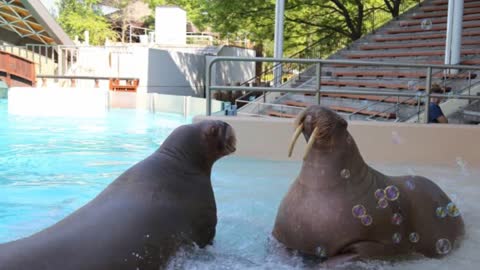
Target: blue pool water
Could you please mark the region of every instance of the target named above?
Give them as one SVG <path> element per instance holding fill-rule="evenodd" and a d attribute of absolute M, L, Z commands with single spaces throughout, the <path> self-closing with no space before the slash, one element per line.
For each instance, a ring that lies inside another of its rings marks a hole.
<path fill-rule="evenodd" d="M 175 127 L 192 121 L 177 115 L 152 113 L 130 110 L 112 110 L 103 117 L 93 118 L 73 118 L 16 116 L 7 114 L 7 102 L 0 99 L 0 243 L 27 236 L 55 223 L 91 200 L 122 172 L 154 151 Z M 311 269 L 309 263 L 296 256 L 288 256 L 270 237 L 278 206 L 289 186 L 300 170 L 300 162 L 277 162 L 228 157 L 217 162 L 213 168 L 212 181 L 218 208 L 218 219 L 217 232 L 213 246 L 192 252 L 180 252 L 170 264 L 169 269 Z M 404 263 L 392 264 L 377 262 L 365 264 L 356 264 L 352 269 L 450 269 L 454 267 L 465 269 L 475 269 L 480 260 L 476 254 L 480 240 L 480 205 L 477 198 L 480 191 L 477 183 L 479 174 L 472 166 L 453 169 L 426 167 L 406 167 L 377 167 L 382 171 L 394 175 L 417 173 L 433 179 L 446 191 L 457 199 L 467 225 L 467 239 L 459 250 L 444 260 L 422 260 Z"/>

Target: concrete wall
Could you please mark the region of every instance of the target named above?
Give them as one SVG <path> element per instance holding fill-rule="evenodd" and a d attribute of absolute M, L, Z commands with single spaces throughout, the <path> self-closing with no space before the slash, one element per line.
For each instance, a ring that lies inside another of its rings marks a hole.
<path fill-rule="evenodd" d="M 137 92 L 142 93 L 158 93 L 172 95 L 204 97 L 206 57 L 204 54 L 199 54 L 153 48 L 145 46 L 108 46 L 106 47 L 79 47 L 78 52 L 78 60 L 65 71 L 66 75 L 113 77 L 135 77 L 141 79 Z M 254 63 L 226 63 L 217 67 L 217 77 L 226 82 L 242 82 L 254 76 Z M 219 51 L 219 55 L 230 56 L 254 56 L 255 52 L 247 49 L 231 47 L 224 47 Z M 77 87 L 91 88 L 95 86 L 93 80 L 78 80 Z M 57 86 L 70 87 L 70 80 L 60 80 Z M 100 81 L 100 86 L 103 90 L 108 88 L 108 81 Z M 52 80 L 47 80 L 48 87 L 55 86 Z"/>
<path fill-rule="evenodd" d="M 173 95 L 185 95 L 203 97 L 204 90 L 205 59 L 205 55 L 194 54 L 156 49 L 150 49 L 148 59 L 148 77 L 147 86 L 149 93 L 159 93 Z"/>
<path fill-rule="evenodd" d="M 220 62 L 215 64 L 212 68 L 212 84 L 214 83 L 217 85 L 224 85 L 229 84 L 233 85 L 236 83 L 242 83 L 254 77 L 255 75 L 255 62 Z M 233 47 L 229 47 L 225 46 L 218 52 L 218 56 L 250 57 L 255 57 L 255 50 Z"/>
<path fill-rule="evenodd" d="M 364 159 L 369 163 L 384 164 L 458 166 L 459 163 L 478 168 L 480 161 L 480 126 L 430 124 L 432 125 L 350 121 L 348 129 L 354 138 Z M 293 120 L 287 119 L 243 117 L 195 117 L 194 122 L 206 119 L 220 119 L 232 125 L 237 135 L 237 156 L 250 157 L 273 160 L 286 160 L 288 146 L 293 133 Z M 301 160 L 306 143 L 301 136 L 297 143 L 292 160 Z"/>
<path fill-rule="evenodd" d="M 124 108 L 148 110 L 154 112 L 164 112 L 181 114 L 187 117 L 192 117 L 198 115 L 206 115 L 206 99 L 187 96 L 167 95 L 155 93 L 136 93 L 116 91 L 117 92 L 110 91 L 109 96 L 110 108 Z M 216 112 L 221 110 L 222 102 L 218 101 L 212 101 L 212 111 Z"/>

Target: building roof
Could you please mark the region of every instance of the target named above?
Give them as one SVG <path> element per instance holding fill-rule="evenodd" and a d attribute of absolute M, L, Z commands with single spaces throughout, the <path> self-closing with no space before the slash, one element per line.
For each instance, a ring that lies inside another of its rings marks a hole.
<path fill-rule="evenodd" d="M 39 0 L 0 0 L 0 33 L 5 31 L 12 32 L 19 36 L 22 39 L 27 39 L 37 43 L 44 44 L 75 45 L 72 41 L 55 20 Z"/>

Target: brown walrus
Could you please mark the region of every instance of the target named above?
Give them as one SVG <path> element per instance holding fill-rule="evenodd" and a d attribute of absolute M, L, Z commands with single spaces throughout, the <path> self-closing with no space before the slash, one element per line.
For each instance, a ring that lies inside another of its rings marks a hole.
<path fill-rule="evenodd" d="M 122 174 L 93 200 L 61 221 L 46 229 L 29 237 L 0 245 L 0 270 L 78 270 L 82 269 L 97 270 L 157 270 L 165 266 L 171 256 L 182 246 L 195 244 L 201 247 L 211 244 L 215 234 L 217 220 L 215 200 L 211 184 L 211 169 L 216 160 L 235 151 L 235 136 L 232 128 L 226 123 L 219 121 L 205 121 L 194 124 L 182 126 L 174 130 L 157 151 Z"/>
<path fill-rule="evenodd" d="M 296 140 L 302 131 L 308 141 L 301 172 L 290 188 L 279 207 L 272 235 L 287 247 L 308 255 L 314 255 L 322 258 L 330 265 L 352 260 L 365 259 L 394 259 L 399 255 L 422 254 L 428 257 L 442 257 L 449 253 L 459 242 L 464 232 L 464 223 L 456 206 L 442 190 L 430 180 L 420 176 L 407 176 L 393 177 L 382 174 L 365 163 L 352 137 L 347 130 L 347 122 L 330 109 L 319 106 L 311 106 L 298 116 L 296 123 L 297 128 L 289 150 L 290 156 Z"/>

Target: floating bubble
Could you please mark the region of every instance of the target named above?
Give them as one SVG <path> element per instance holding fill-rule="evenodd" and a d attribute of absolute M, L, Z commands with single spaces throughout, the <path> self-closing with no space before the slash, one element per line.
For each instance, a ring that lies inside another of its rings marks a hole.
<path fill-rule="evenodd" d="M 397 144 L 402 144 L 403 142 L 403 140 L 398 133 L 399 132 L 393 131 L 392 132 L 392 143 Z"/>
<path fill-rule="evenodd" d="M 450 202 L 446 207 L 447 214 L 451 217 L 458 217 L 460 214 L 460 212 L 456 205 L 452 202 Z"/>
<path fill-rule="evenodd" d="M 366 226 L 370 226 L 373 222 L 373 218 L 369 215 L 365 215 L 365 216 L 360 217 L 361 221 L 362 224 Z"/>
<path fill-rule="evenodd" d="M 420 238 L 419 234 L 415 232 L 413 232 L 409 234 L 409 240 L 411 243 L 415 243 L 419 242 Z"/>
<path fill-rule="evenodd" d="M 352 144 L 353 140 L 353 139 L 350 134 L 348 134 L 346 140 L 347 144 Z"/>
<path fill-rule="evenodd" d="M 327 253 L 326 249 L 320 246 L 318 246 L 315 250 L 316 257 L 317 256 L 321 258 L 327 258 Z"/>
<path fill-rule="evenodd" d="M 350 171 L 347 169 L 343 169 L 340 173 L 341 177 L 345 179 L 348 179 L 350 176 Z"/>
<path fill-rule="evenodd" d="M 395 186 L 392 185 L 385 188 L 385 190 L 386 198 L 391 201 L 394 201 L 398 199 L 400 194 L 399 189 Z"/>
<path fill-rule="evenodd" d="M 402 238 L 400 233 L 394 233 L 392 237 L 392 240 L 394 244 L 398 244 L 400 243 Z"/>
<path fill-rule="evenodd" d="M 385 198 L 385 194 L 384 190 L 380 189 L 377 189 L 374 194 L 376 199 L 380 200 Z"/>
<path fill-rule="evenodd" d="M 417 89 L 417 82 L 415 81 L 408 81 L 407 85 L 408 89 L 409 90 L 416 91 Z"/>
<path fill-rule="evenodd" d="M 423 19 L 421 22 L 421 29 L 424 30 L 431 30 L 433 24 L 431 19 Z"/>
<path fill-rule="evenodd" d="M 388 204 L 389 206 L 388 200 L 384 199 L 380 199 L 378 202 L 378 207 L 384 209 L 388 207 Z"/>
<path fill-rule="evenodd" d="M 398 226 L 402 223 L 403 219 L 403 217 L 400 213 L 396 213 L 392 216 L 392 220 L 391 221 L 393 225 L 397 225 Z"/>
<path fill-rule="evenodd" d="M 362 205 L 355 205 L 352 209 L 352 213 L 354 217 L 359 218 L 366 215 L 366 210 L 364 206 Z"/>
<path fill-rule="evenodd" d="M 436 216 L 440 218 L 445 218 L 447 216 L 447 212 L 445 208 L 443 207 L 438 207 L 436 210 Z"/>
<path fill-rule="evenodd" d="M 406 181 L 406 185 L 409 190 L 414 190 L 415 188 L 415 184 L 413 180 L 411 179 L 410 179 Z"/>
<path fill-rule="evenodd" d="M 465 161 L 460 157 L 456 157 L 456 162 L 460 169 L 463 175 L 468 176 L 469 174 L 467 167 L 467 165 L 466 161 Z"/>
<path fill-rule="evenodd" d="M 441 255 L 445 255 L 449 253 L 451 250 L 451 244 L 449 240 L 444 238 L 437 240 L 436 245 L 436 249 L 437 253 Z"/>

